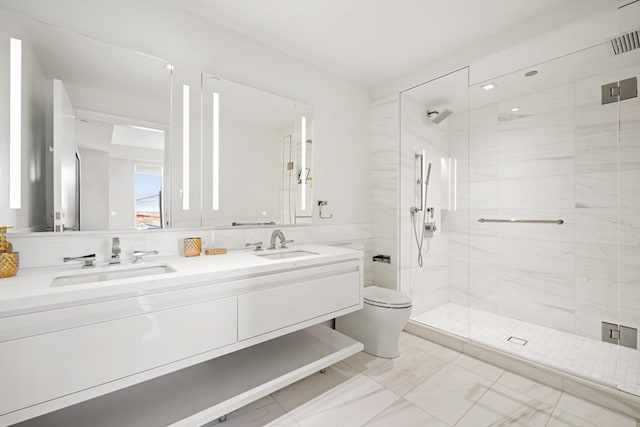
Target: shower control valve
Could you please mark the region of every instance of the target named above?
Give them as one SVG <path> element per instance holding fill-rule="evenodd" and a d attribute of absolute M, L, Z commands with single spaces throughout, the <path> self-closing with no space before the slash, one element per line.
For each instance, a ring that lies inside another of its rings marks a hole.
<path fill-rule="evenodd" d="M 427 222 L 424 224 L 425 230 L 426 232 L 430 232 L 432 233 L 436 231 L 437 231 L 437 226 L 435 222 Z"/>

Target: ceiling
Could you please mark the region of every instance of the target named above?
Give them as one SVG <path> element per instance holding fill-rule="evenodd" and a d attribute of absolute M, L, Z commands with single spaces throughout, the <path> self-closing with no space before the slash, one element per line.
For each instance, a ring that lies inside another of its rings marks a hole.
<path fill-rule="evenodd" d="M 532 35 L 580 18 L 603 8 L 612 6 L 612 0 L 269 0 L 167 0 L 174 5 L 316 66 L 365 87 L 374 87 L 419 69 L 438 59 L 448 57 L 457 52 L 487 43 L 503 48 L 520 41 L 524 33 Z"/>

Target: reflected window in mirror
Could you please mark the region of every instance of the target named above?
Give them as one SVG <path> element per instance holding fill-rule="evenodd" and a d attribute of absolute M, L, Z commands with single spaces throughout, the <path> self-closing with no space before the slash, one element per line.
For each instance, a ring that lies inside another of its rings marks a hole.
<path fill-rule="evenodd" d="M 163 172 L 162 167 L 153 165 L 135 164 L 135 225 L 136 229 L 155 229 L 162 228 L 163 221 L 162 214 L 162 192 Z"/>

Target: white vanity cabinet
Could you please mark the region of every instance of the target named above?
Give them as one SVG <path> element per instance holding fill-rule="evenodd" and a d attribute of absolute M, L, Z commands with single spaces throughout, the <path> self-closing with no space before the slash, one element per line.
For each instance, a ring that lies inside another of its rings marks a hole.
<path fill-rule="evenodd" d="M 350 259 L 304 266 L 283 263 L 281 269 L 262 274 L 244 274 L 180 289 L 34 312 L 0 318 L 0 426 L 27 420 L 24 425 L 58 425 L 91 414 L 91 425 L 198 425 L 203 424 L 361 350 L 362 345 L 324 326 L 312 326 L 362 308 L 362 259 Z M 140 419 L 140 409 L 149 401 L 154 401 L 153 421 Z M 106 408 L 110 411 L 100 424 L 101 411 Z M 177 391 L 169 394 L 167 387 Z"/>
<path fill-rule="evenodd" d="M 0 390 L 0 413 L 4 414 L 123 378 L 236 342 L 236 326 L 237 308 L 236 297 L 232 297 L 175 308 L 67 329 L 0 343 L 0 376 L 2 383 Z"/>
<path fill-rule="evenodd" d="M 354 263 L 348 263 L 340 267 L 324 268 L 324 271 L 315 271 L 304 279 L 283 281 L 278 286 L 255 292 L 246 293 L 238 296 L 238 340 L 244 340 L 294 325 L 360 304 L 362 291 L 360 284 L 360 272 Z"/>

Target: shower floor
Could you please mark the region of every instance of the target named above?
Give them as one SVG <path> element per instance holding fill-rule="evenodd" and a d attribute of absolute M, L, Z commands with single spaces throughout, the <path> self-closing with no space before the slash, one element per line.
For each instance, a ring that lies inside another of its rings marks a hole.
<path fill-rule="evenodd" d="M 474 341 L 493 347 L 554 368 L 559 369 L 612 386 L 640 396 L 640 352 L 638 351 L 515 319 L 486 312 L 451 303 L 448 303 L 416 316 L 412 316 L 412 320 L 459 336 L 468 337 Z M 518 344 L 517 340 L 507 341 L 511 336 L 527 341 L 525 345 Z"/>

